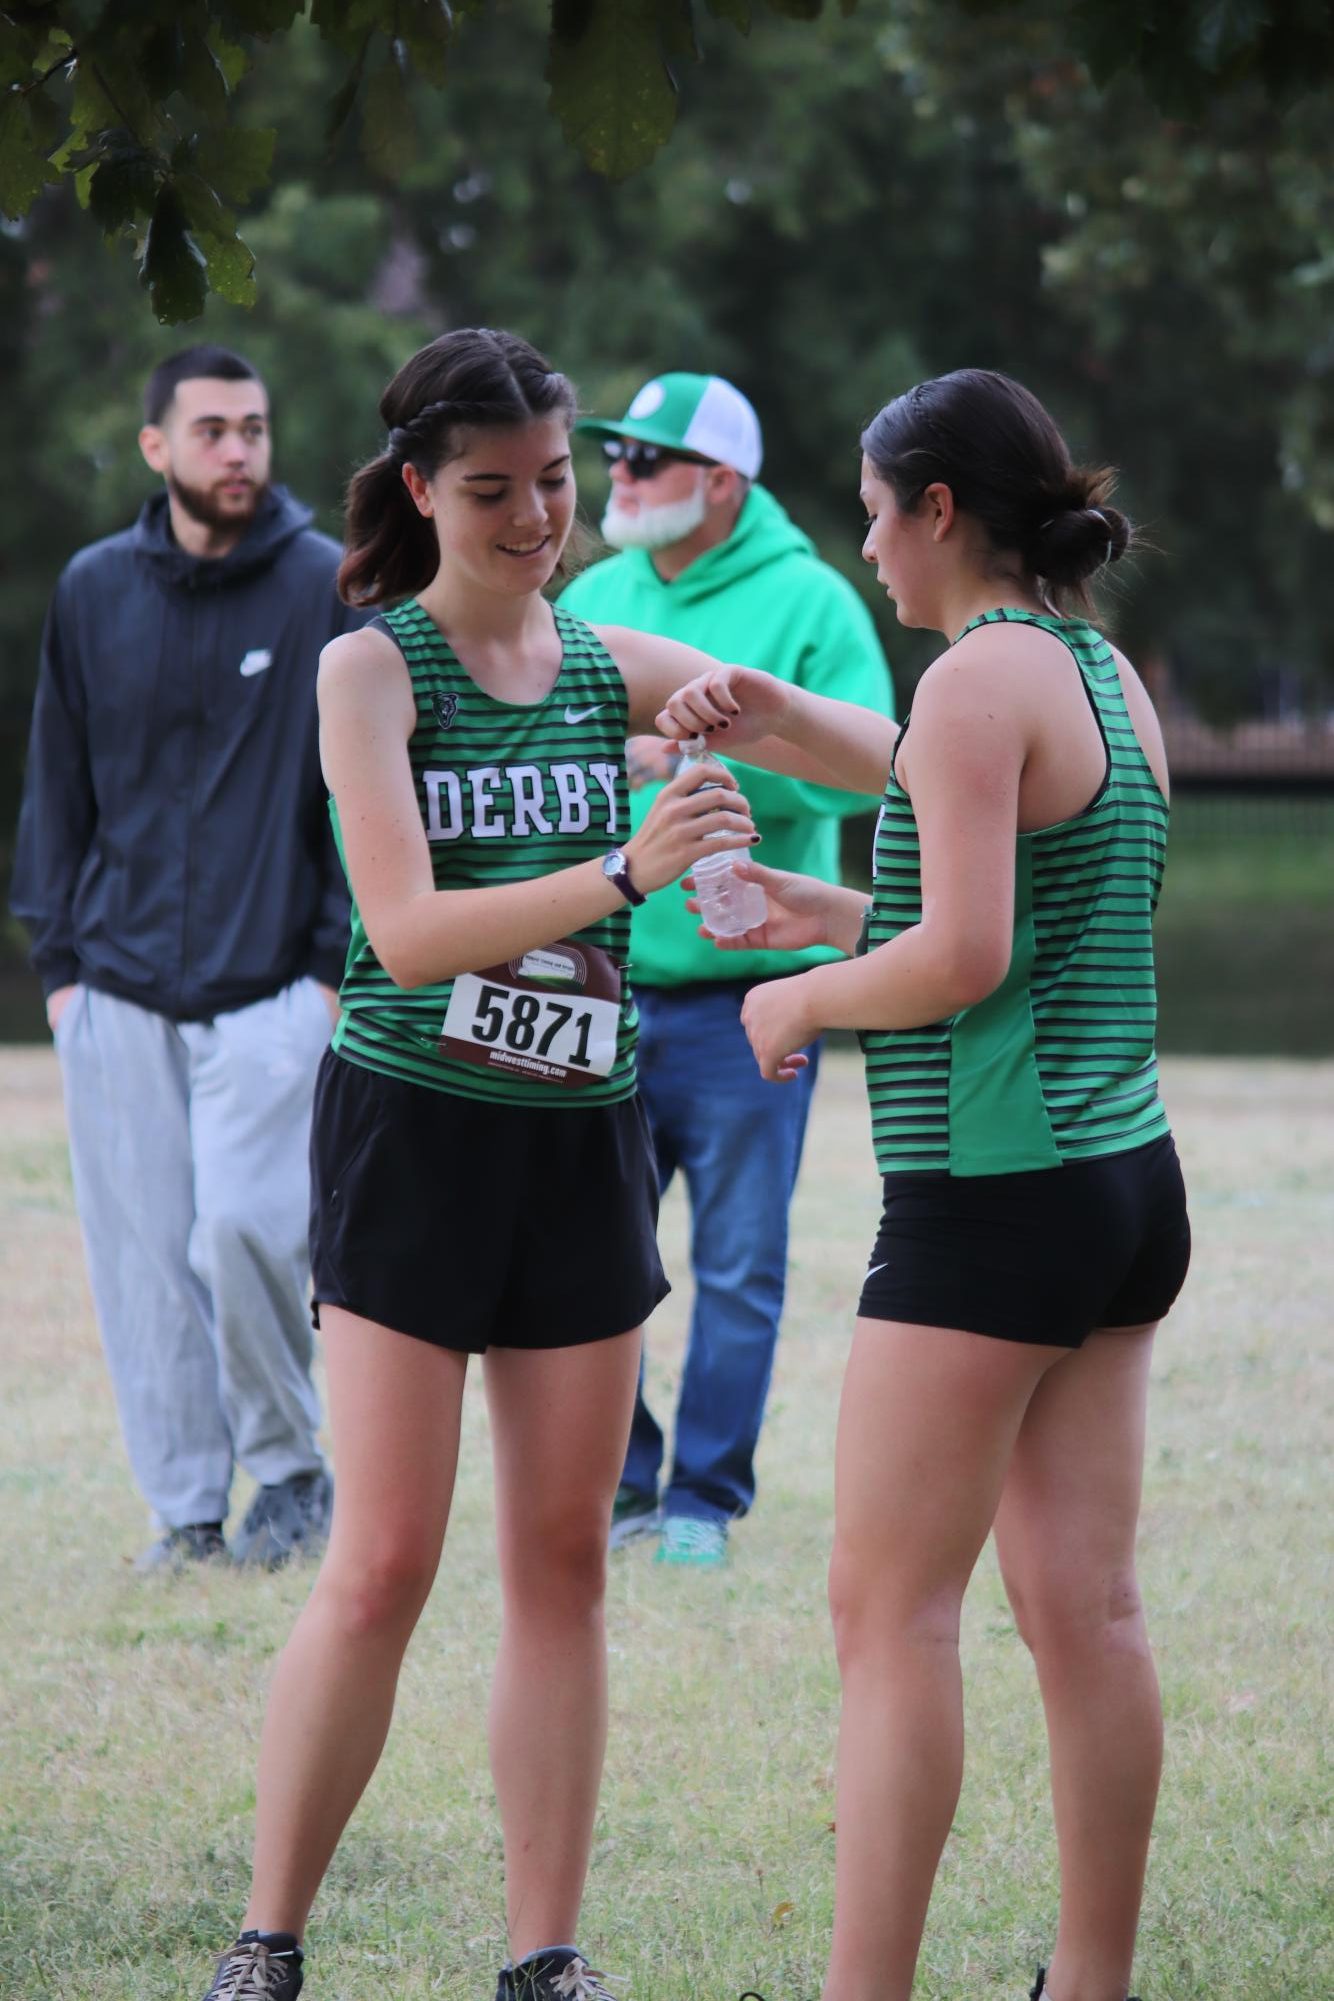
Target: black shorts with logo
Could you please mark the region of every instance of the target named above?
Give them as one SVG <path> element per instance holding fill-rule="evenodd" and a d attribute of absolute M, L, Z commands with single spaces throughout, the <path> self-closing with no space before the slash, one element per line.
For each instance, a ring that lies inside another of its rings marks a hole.
<path fill-rule="evenodd" d="M 1164 1317 L 1184 1283 L 1192 1248 L 1184 1185 L 1171 1134 L 1134 1149 L 1039 1171 L 969 1177 L 901 1171 L 884 1176 L 884 1211 L 858 1308 L 862 1317 L 969 1331 L 1014 1341 L 1078 1348 L 1094 1330 L 1148 1324 Z"/>
<path fill-rule="evenodd" d="M 405 1082 L 355 1064 L 328 1050 L 317 1075 L 312 1123 L 310 1246 L 316 1326 L 321 1305 L 336 1306 L 389 1328 L 452 1350 L 480 1353 L 490 1346 L 544 1350 L 606 1339 L 639 1326 L 670 1289 L 656 1249 L 658 1182 L 645 1112 L 639 1099 L 573 1109 L 564 1093 L 553 1108 L 500 1105 Z"/>

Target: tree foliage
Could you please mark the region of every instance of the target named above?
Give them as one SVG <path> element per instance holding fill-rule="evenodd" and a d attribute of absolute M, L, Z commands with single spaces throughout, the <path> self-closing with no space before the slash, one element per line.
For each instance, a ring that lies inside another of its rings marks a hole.
<path fill-rule="evenodd" d="M 69 178 L 93 221 L 110 237 L 129 242 L 155 315 L 166 324 L 198 317 L 211 290 L 230 304 L 253 304 L 256 260 L 237 217 L 271 183 L 277 129 L 235 121 L 236 90 L 262 50 L 286 48 L 307 14 L 337 61 L 321 78 L 324 136 L 330 148 L 355 126 L 365 169 L 377 182 L 399 184 L 422 156 L 422 125 L 433 96 L 455 103 L 470 65 L 476 29 L 495 31 L 499 0 L 137 0 L 12 0 L 0 9 L 0 211 L 14 219 L 25 215 L 46 186 Z M 1095 88 L 1129 76 L 1159 108 L 1184 116 L 1227 93 L 1260 91 L 1280 103 L 1322 86 L 1334 72 L 1334 4 L 1329 0 L 1054 0 L 1042 10 L 1048 55 L 1084 61 Z M 825 0 L 548 0 L 545 43 L 524 42 L 524 60 L 545 71 L 550 111 L 579 157 L 599 174 L 618 181 L 648 166 L 677 123 L 682 75 L 700 60 L 708 28 L 722 22 L 746 35 L 758 17 L 813 24 L 825 15 Z M 1034 11 L 1027 0 L 959 0 L 971 32 L 1022 33 Z M 911 0 L 871 0 L 893 28 L 916 12 Z M 837 0 L 846 17 L 858 0 Z"/>
<path fill-rule="evenodd" d="M 602 411 L 617 410 L 655 367 L 696 366 L 733 375 L 762 410 L 773 484 L 832 557 L 856 576 L 855 437 L 870 409 L 915 378 L 974 361 L 1007 367 L 1045 395 L 1084 453 L 1121 463 L 1128 503 L 1163 552 L 1122 577 L 1121 627 L 1129 644 L 1195 662 L 1201 701 L 1220 715 L 1246 711 L 1277 668 L 1308 688 L 1334 682 L 1334 569 L 1328 558 L 1334 515 L 1334 205 L 1328 92 L 1280 110 L 1258 80 L 1236 86 L 1202 118 L 1166 118 L 1129 74 L 1100 88 L 1053 34 L 1049 0 L 980 9 L 974 0 L 908 0 L 738 37 L 739 4 L 698 20 L 701 55 L 673 144 L 621 184 L 591 169 L 544 111 L 545 0 L 476 12 L 448 91 L 418 93 L 413 158 L 393 188 L 370 180 L 357 150 L 328 154 L 325 106 L 345 79 L 348 54 L 310 21 L 261 48 L 245 93 L 252 128 L 282 130 L 282 178 L 253 193 L 245 231 L 267 274 L 252 309 L 210 301 L 207 333 L 251 353 L 275 391 L 282 476 L 323 507 L 330 528 L 347 471 L 377 444 L 377 388 L 417 340 L 446 324 L 511 324 L 543 345 Z M 124 521 L 149 483 L 135 451 L 133 403 L 146 371 L 181 339 L 136 310 L 129 261 L 84 249 L 86 220 L 69 194 L 51 188 L 18 233 L 0 237 L 0 357 L 16 390 L 0 420 L 16 486 L 0 502 L 0 635 L 19 725 L 42 604 L 61 555 Z M 921 658 L 919 639 L 886 628 L 901 669 Z"/>
<path fill-rule="evenodd" d="M 622 183 L 591 170 L 545 111 L 546 0 L 479 11 L 447 92 L 417 92 L 414 158 L 393 186 L 371 178 L 351 143 L 329 157 L 326 106 L 346 77 L 347 57 L 308 21 L 260 48 L 245 87 L 246 129 L 280 131 L 281 173 L 248 197 L 245 235 L 265 274 L 253 307 L 210 296 L 202 333 L 252 357 L 274 396 L 277 469 L 335 535 L 347 474 L 383 442 L 375 407 L 382 384 L 418 343 L 449 325 L 512 325 L 573 376 L 589 409 L 618 415 L 647 376 L 668 366 L 722 371 L 753 396 L 765 429 L 766 480 L 830 558 L 865 588 L 905 694 L 933 643 L 900 629 L 858 558 L 857 435 L 870 412 L 916 379 L 967 363 L 1008 368 L 1047 400 L 1080 455 L 1122 467 L 1121 496 L 1155 548 L 1115 571 L 1114 623 L 1134 658 L 1167 660 L 1189 702 L 1222 722 L 1286 703 L 1334 707 L 1334 203 L 1328 91 L 1279 108 L 1257 78 L 1233 88 L 1203 115 L 1167 118 L 1130 74 L 1100 86 L 1053 33 L 1050 0 L 980 12 L 966 0 L 912 0 L 768 25 L 745 42 L 722 10 L 697 22 L 702 52 L 670 146 Z M 155 484 L 137 455 L 138 399 L 148 371 L 184 340 L 141 309 L 134 265 L 98 239 L 69 185 L 47 187 L 21 226 L 0 234 L 0 451 L 9 475 L 0 495 L 0 863 L 15 802 L 43 612 L 59 567 L 78 546 L 125 525 Z M 602 502 L 601 472 L 592 454 L 578 468 L 594 519 Z"/>

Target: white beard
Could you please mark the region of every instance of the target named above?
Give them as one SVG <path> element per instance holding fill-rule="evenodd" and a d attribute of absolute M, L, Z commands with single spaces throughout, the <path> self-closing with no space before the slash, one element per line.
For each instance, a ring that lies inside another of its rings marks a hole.
<path fill-rule="evenodd" d="M 686 539 L 704 522 L 708 509 L 702 474 L 696 492 L 683 500 L 654 506 L 642 506 L 637 513 L 622 509 L 616 492 L 612 492 L 600 525 L 603 538 L 612 548 L 622 550 L 636 548 L 654 552 Z"/>

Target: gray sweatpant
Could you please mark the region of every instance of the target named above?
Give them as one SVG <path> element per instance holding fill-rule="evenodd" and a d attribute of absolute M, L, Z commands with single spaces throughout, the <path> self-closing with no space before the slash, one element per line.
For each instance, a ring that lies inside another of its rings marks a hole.
<path fill-rule="evenodd" d="M 258 1003 L 200 1023 L 179 1023 L 83 986 L 72 995 L 55 1033 L 64 1086 L 75 1195 L 96 1311 L 134 1476 L 162 1528 L 226 1519 L 234 1460 L 265 1485 L 320 1467 L 318 1405 L 310 1374 L 313 1345 L 308 1308 L 308 1140 L 314 1075 L 330 1033 L 329 1014 L 317 984 L 307 978 Z"/>

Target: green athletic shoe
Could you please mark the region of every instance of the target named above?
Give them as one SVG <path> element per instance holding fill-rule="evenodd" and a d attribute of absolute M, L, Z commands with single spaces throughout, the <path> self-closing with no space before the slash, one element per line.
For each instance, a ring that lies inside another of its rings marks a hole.
<path fill-rule="evenodd" d="M 724 1522 L 669 1514 L 664 1517 L 655 1562 L 698 1567 L 717 1567 L 725 1562 L 727 1550 L 727 1527 Z"/>

